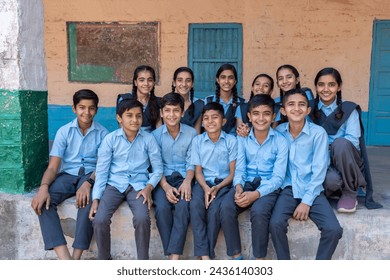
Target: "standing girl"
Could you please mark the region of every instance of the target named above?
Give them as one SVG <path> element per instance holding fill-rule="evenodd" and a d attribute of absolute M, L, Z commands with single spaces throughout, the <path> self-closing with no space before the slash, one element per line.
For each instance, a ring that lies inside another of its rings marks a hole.
<path fill-rule="evenodd" d="M 331 165 L 328 170 L 324 184 L 327 196 L 332 197 L 339 197 L 337 208 L 338 212 L 343 212 L 352 213 L 356 211 L 357 201 L 357 191 L 359 186 L 367 189 L 366 200 L 366 206 L 369 208 L 380 208 L 382 206 L 372 200 L 372 184 L 365 144 L 364 143 L 363 131 L 360 116 L 361 110 L 359 106 L 352 102 L 342 100 L 342 81 L 340 73 L 336 69 L 328 67 L 319 71 L 315 78 L 315 83 L 317 95 L 315 99 L 314 111 L 312 115 L 312 120 L 317 124 L 321 125 L 327 132 L 329 137 L 330 149 Z"/>
<path fill-rule="evenodd" d="M 274 86 L 274 80 L 268 75 L 263 73 L 258 75 L 254 78 L 252 83 L 251 94 L 248 102 L 251 101 L 254 96 L 260 94 L 272 95 L 272 93 Z M 237 129 L 236 131 L 237 135 L 245 137 L 249 134 L 251 124 L 248 118 L 248 103 L 243 103 L 237 108 L 235 116 L 237 123 Z"/>
<path fill-rule="evenodd" d="M 223 126 L 223 131 L 230 134 L 236 135 L 236 120 L 235 115 L 237 107 L 241 104 L 245 103 L 245 99 L 238 96 L 237 87 L 237 72 L 235 67 L 231 64 L 224 64 L 217 70 L 216 77 L 216 90 L 215 95 L 208 96 L 205 100 L 205 103 L 215 102 L 219 103 L 223 106 L 226 122 Z"/>
<path fill-rule="evenodd" d="M 156 77 L 154 69 L 150 66 L 146 65 L 141 65 L 136 68 L 134 72 L 133 79 L 133 85 L 132 92 L 124 94 L 119 94 L 117 98 L 117 107 L 122 100 L 131 98 L 135 98 L 143 104 L 143 116 L 142 129 L 150 132 L 160 126 L 162 122 L 160 116 L 159 112 L 160 106 L 160 98 L 155 96 L 154 92 L 155 88 Z"/>
<path fill-rule="evenodd" d="M 298 70 L 294 66 L 287 64 L 281 66 L 277 69 L 276 74 L 277 85 L 280 89 L 280 96 L 275 98 L 275 111 L 276 115 L 273 127 L 275 127 L 279 124 L 283 122 L 287 121 L 286 117 L 282 116 L 279 111 L 282 104 L 283 97 L 287 91 L 294 89 L 301 89 L 299 74 Z M 313 103 L 314 96 L 310 88 L 304 87 L 306 88 L 302 88 L 305 92 L 309 101 L 309 105 L 312 109 Z"/>
<path fill-rule="evenodd" d="M 204 100 L 200 99 L 194 97 L 194 76 L 193 72 L 190 68 L 186 67 L 180 67 L 174 72 L 173 79 L 172 88 L 172 92 L 178 93 L 185 99 L 184 114 L 182 118 L 181 117 L 181 122 L 192 127 L 196 129 L 197 133 L 200 134 L 201 130 L 201 116 L 204 105 Z"/>

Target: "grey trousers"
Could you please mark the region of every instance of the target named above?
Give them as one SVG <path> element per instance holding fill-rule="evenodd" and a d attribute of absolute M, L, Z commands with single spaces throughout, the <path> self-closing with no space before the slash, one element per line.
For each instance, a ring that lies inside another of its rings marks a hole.
<path fill-rule="evenodd" d="M 337 138 L 330 146 L 331 165 L 328 169 L 324 183 L 325 192 L 327 197 L 339 197 L 340 195 L 356 198 L 358 186 L 365 187 L 367 184 L 363 174 L 364 163 L 359 151 L 356 148 L 349 140 L 342 138 Z"/>
<path fill-rule="evenodd" d="M 135 231 L 135 237 L 137 252 L 137 258 L 140 260 L 144 260 L 149 259 L 149 248 L 150 240 L 151 222 L 147 204 L 143 204 L 144 197 L 142 196 L 136 200 L 136 197 L 139 191 L 135 191 L 131 185 L 130 185 L 124 193 L 120 193 L 114 186 L 107 185 L 99 204 L 93 223 L 94 233 L 98 249 L 98 260 L 106 260 L 111 258 L 111 238 L 110 231 L 111 219 L 114 213 L 123 201 L 127 202 L 133 215 L 133 224 Z"/>

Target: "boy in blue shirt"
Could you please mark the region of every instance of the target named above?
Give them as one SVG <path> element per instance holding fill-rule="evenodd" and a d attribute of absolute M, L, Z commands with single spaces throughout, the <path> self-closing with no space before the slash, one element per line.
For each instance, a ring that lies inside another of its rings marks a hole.
<path fill-rule="evenodd" d="M 83 89 L 76 92 L 73 96 L 73 104 L 72 109 L 77 117 L 71 122 L 63 126 L 57 131 L 50 154 L 49 164 L 42 178 L 40 187 L 38 192 L 32 201 L 31 206 L 38 216 L 45 246 L 45 250 L 54 250 L 59 259 L 80 259 L 83 251 L 89 248 L 93 233 L 92 225 L 88 218 L 90 206 L 90 195 L 94 182 L 98 148 L 104 137 L 108 134 L 108 130 L 93 120 L 98 110 L 98 96 L 92 90 Z M 69 252 L 57 211 L 57 205 L 76 194 L 76 206 L 78 210 L 72 256 Z"/>
<path fill-rule="evenodd" d="M 135 229 L 135 237 L 138 259 L 149 259 L 150 221 L 149 211 L 152 205 L 151 192 L 161 178 L 163 170 L 160 149 L 154 137 L 149 133 L 140 129 L 142 124 L 142 103 L 134 99 L 124 99 L 117 107 L 117 120 L 122 127 L 107 135 L 98 151 L 98 160 L 96 168 L 96 181 L 92 196 L 93 200 L 89 216 L 93 223 L 95 237 L 98 249 L 98 259 L 111 259 L 111 241 L 110 230 L 111 218 L 122 202 L 126 201 L 133 214 L 133 225 Z M 151 166 L 153 172 L 148 172 Z"/>
<path fill-rule="evenodd" d="M 195 175 L 197 182 L 193 187 L 192 192 L 192 198 L 190 204 L 190 212 L 194 243 L 194 254 L 202 259 L 208 259 L 216 257 L 214 251 L 220 227 L 220 206 L 222 199 L 231 187 L 234 174 L 237 155 L 237 141 L 235 136 L 226 133 L 222 129 L 225 122 L 223 106 L 215 102 L 210 102 L 204 106 L 202 114 L 202 121 L 205 132 L 195 137 L 192 143 L 191 164 L 195 165 Z"/>
<path fill-rule="evenodd" d="M 280 112 L 288 118 L 288 122 L 278 126 L 277 130 L 284 134 L 289 144 L 289 159 L 287 173 L 282 190 L 275 205 L 270 222 L 270 230 L 273 243 L 278 259 L 291 259 L 287 235 L 288 222 L 290 218 L 301 221 L 306 221 L 309 217 L 316 225 L 321 232 L 321 236 L 315 259 L 330 260 L 337 246 L 343 231 L 332 208 L 325 195 L 323 185 L 329 163 L 328 136 L 323 128 L 310 122 L 305 119 L 310 112 L 309 102 L 305 92 L 299 88 L 286 92 Z"/>
<path fill-rule="evenodd" d="M 161 149 L 164 171 L 163 175 L 160 181 L 160 185 L 155 188 L 153 192 L 153 198 L 157 225 L 163 245 L 164 253 L 172 260 L 177 260 L 182 255 L 186 238 L 187 230 L 190 219 L 189 206 L 191 195 L 192 182 L 194 178 L 194 166 L 190 165 L 191 147 L 192 140 L 197 134 L 195 129 L 187 125 L 179 123 L 184 113 L 184 99 L 179 93 L 168 93 L 161 99 L 161 114 L 164 124 L 152 132 Z"/>
<path fill-rule="evenodd" d="M 287 141 L 281 133 L 271 128 L 272 123 L 275 116 L 274 109 L 275 101 L 268 95 L 261 94 L 253 97 L 249 103 L 248 112 L 248 118 L 252 125 L 249 135 L 246 137 L 238 137 L 238 154 L 236 168 L 233 183 L 234 186 L 225 197 L 221 205 L 221 223 L 225 238 L 227 250 L 227 254 L 234 259 L 242 259 L 240 235 L 238 220 L 238 215 L 244 211 L 250 208 L 253 255 L 257 259 L 264 259 L 267 254 L 269 235 L 269 221 L 280 189 L 285 178 L 288 158 L 288 145 Z"/>

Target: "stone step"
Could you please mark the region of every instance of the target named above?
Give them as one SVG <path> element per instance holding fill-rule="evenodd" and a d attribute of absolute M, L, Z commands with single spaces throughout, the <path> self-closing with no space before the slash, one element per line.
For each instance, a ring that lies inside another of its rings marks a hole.
<path fill-rule="evenodd" d="M 10 194 L 0 193 L 0 259 L 28 260 L 37 259 L 56 259 L 54 251 L 44 251 L 44 248 L 37 216 L 31 209 L 30 204 L 35 192 L 25 194 Z M 353 214 L 336 214 L 344 230 L 344 234 L 332 259 L 349 260 L 367 260 L 390 259 L 390 225 L 389 221 L 390 209 L 386 206 L 380 209 L 372 210 L 366 209 L 362 201 L 360 201 L 357 212 Z M 134 232 L 132 225 L 132 214 L 127 204 L 123 203 L 114 215 L 111 227 L 112 235 L 112 253 L 113 259 L 136 259 Z M 292 259 L 315 259 L 320 234 L 313 221 L 301 222 L 291 220 L 288 233 L 291 255 Z M 69 248 L 71 247 L 75 225 L 76 210 L 74 197 L 64 202 L 58 209 Z M 245 259 L 253 259 L 251 244 L 251 228 L 249 220 L 249 211 L 245 211 L 239 217 L 243 254 Z M 156 225 L 153 211 L 151 211 L 151 218 L 152 222 L 151 229 L 150 258 L 156 260 L 165 259 L 159 234 Z M 191 228 L 189 226 L 184 254 L 180 259 L 194 259 L 193 252 L 193 241 Z M 227 259 L 224 237 L 221 231 L 216 248 L 216 259 Z M 84 252 L 83 259 L 95 259 L 97 255 L 97 248 L 94 239 L 90 249 Z M 276 259 L 275 253 L 270 240 L 267 259 Z"/>

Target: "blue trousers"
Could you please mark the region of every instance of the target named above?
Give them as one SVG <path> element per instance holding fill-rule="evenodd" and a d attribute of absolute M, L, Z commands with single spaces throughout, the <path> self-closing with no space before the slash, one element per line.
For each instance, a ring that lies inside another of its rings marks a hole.
<path fill-rule="evenodd" d="M 190 203 L 190 216 L 193 234 L 194 250 L 194 256 L 208 256 L 211 258 L 215 258 L 215 254 L 214 250 L 217 240 L 221 225 L 220 222 L 220 205 L 224 196 L 229 192 L 231 186 L 227 186 L 221 189 L 217 194 L 216 198 L 213 200 L 208 209 L 205 208 L 205 194 L 201 186 L 197 183 L 195 183 L 192 189 L 192 197 Z M 207 182 L 209 186 L 215 185 L 215 183 Z"/>
<path fill-rule="evenodd" d="M 74 196 L 83 183 L 89 178 L 91 174 L 80 174 L 80 176 L 76 176 L 65 173 L 59 173 L 54 182 L 49 186 L 50 202 L 49 209 L 46 211 L 46 203 L 42 207 L 42 214 L 38 216 L 44 243 L 45 250 L 51 250 L 55 247 L 67 244 L 62 228 L 59 216 L 56 208 L 64 201 L 69 198 Z M 72 247 L 78 249 L 85 250 L 89 248 L 93 233 L 92 223 L 88 219 L 91 203 L 84 208 L 79 208 L 77 212 L 76 228 Z"/>
<path fill-rule="evenodd" d="M 343 230 L 338 221 L 333 209 L 329 203 L 323 192 L 318 196 L 314 201 L 310 209 L 309 216 L 321 232 L 320 242 L 317 250 L 316 259 L 323 260 L 330 260 L 338 244 L 339 240 L 342 236 Z M 278 198 L 273 211 L 270 222 L 270 229 L 272 241 L 277 255 L 277 258 L 281 260 L 287 260 L 291 259 L 287 235 L 288 227 L 288 222 L 301 200 L 293 197 L 292 187 L 288 186 L 282 190 Z"/>
<path fill-rule="evenodd" d="M 111 238 L 110 231 L 111 219 L 114 213 L 123 201 L 127 202 L 133 215 L 133 226 L 135 230 L 135 239 L 137 251 L 137 258 L 140 260 L 144 260 L 149 259 L 150 229 L 151 221 L 147 204 L 143 204 L 144 197 L 142 196 L 137 199 L 136 198 L 139 191 L 135 191 L 131 185 L 130 185 L 124 193 L 119 192 L 115 187 L 108 185 L 107 186 L 99 203 L 98 209 L 93 222 L 94 233 L 98 249 L 98 260 L 106 260 L 111 258 Z"/>
<path fill-rule="evenodd" d="M 221 204 L 220 215 L 222 229 L 224 233 L 227 251 L 227 255 L 232 256 L 241 253 L 241 243 L 238 219 L 238 215 L 248 209 L 250 209 L 250 216 L 252 231 L 251 230 L 253 254 L 255 258 L 265 258 L 267 254 L 268 243 L 269 239 L 269 221 L 271 217 L 272 210 L 278 197 L 279 190 L 258 199 L 251 205 L 245 208 L 237 206 L 234 201 L 235 189 L 232 187 L 228 194 L 224 198 Z"/>
<path fill-rule="evenodd" d="M 190 220 L 189 203 L 184 199 L 179 199 L 178 204 L 173 204 L 168 201 L 164 189 L 159 185 L 153 190 L 153 198 L 155 210 L 155 218 L 162 242 L 165 255 L 175 254 L 182 255 L 183 253 L 188 227 Z M 167 182 L 172 186 L 178 189 L 184 180 L 180 173 L 175 172 L 170 176 L 166 176 Z"/>

